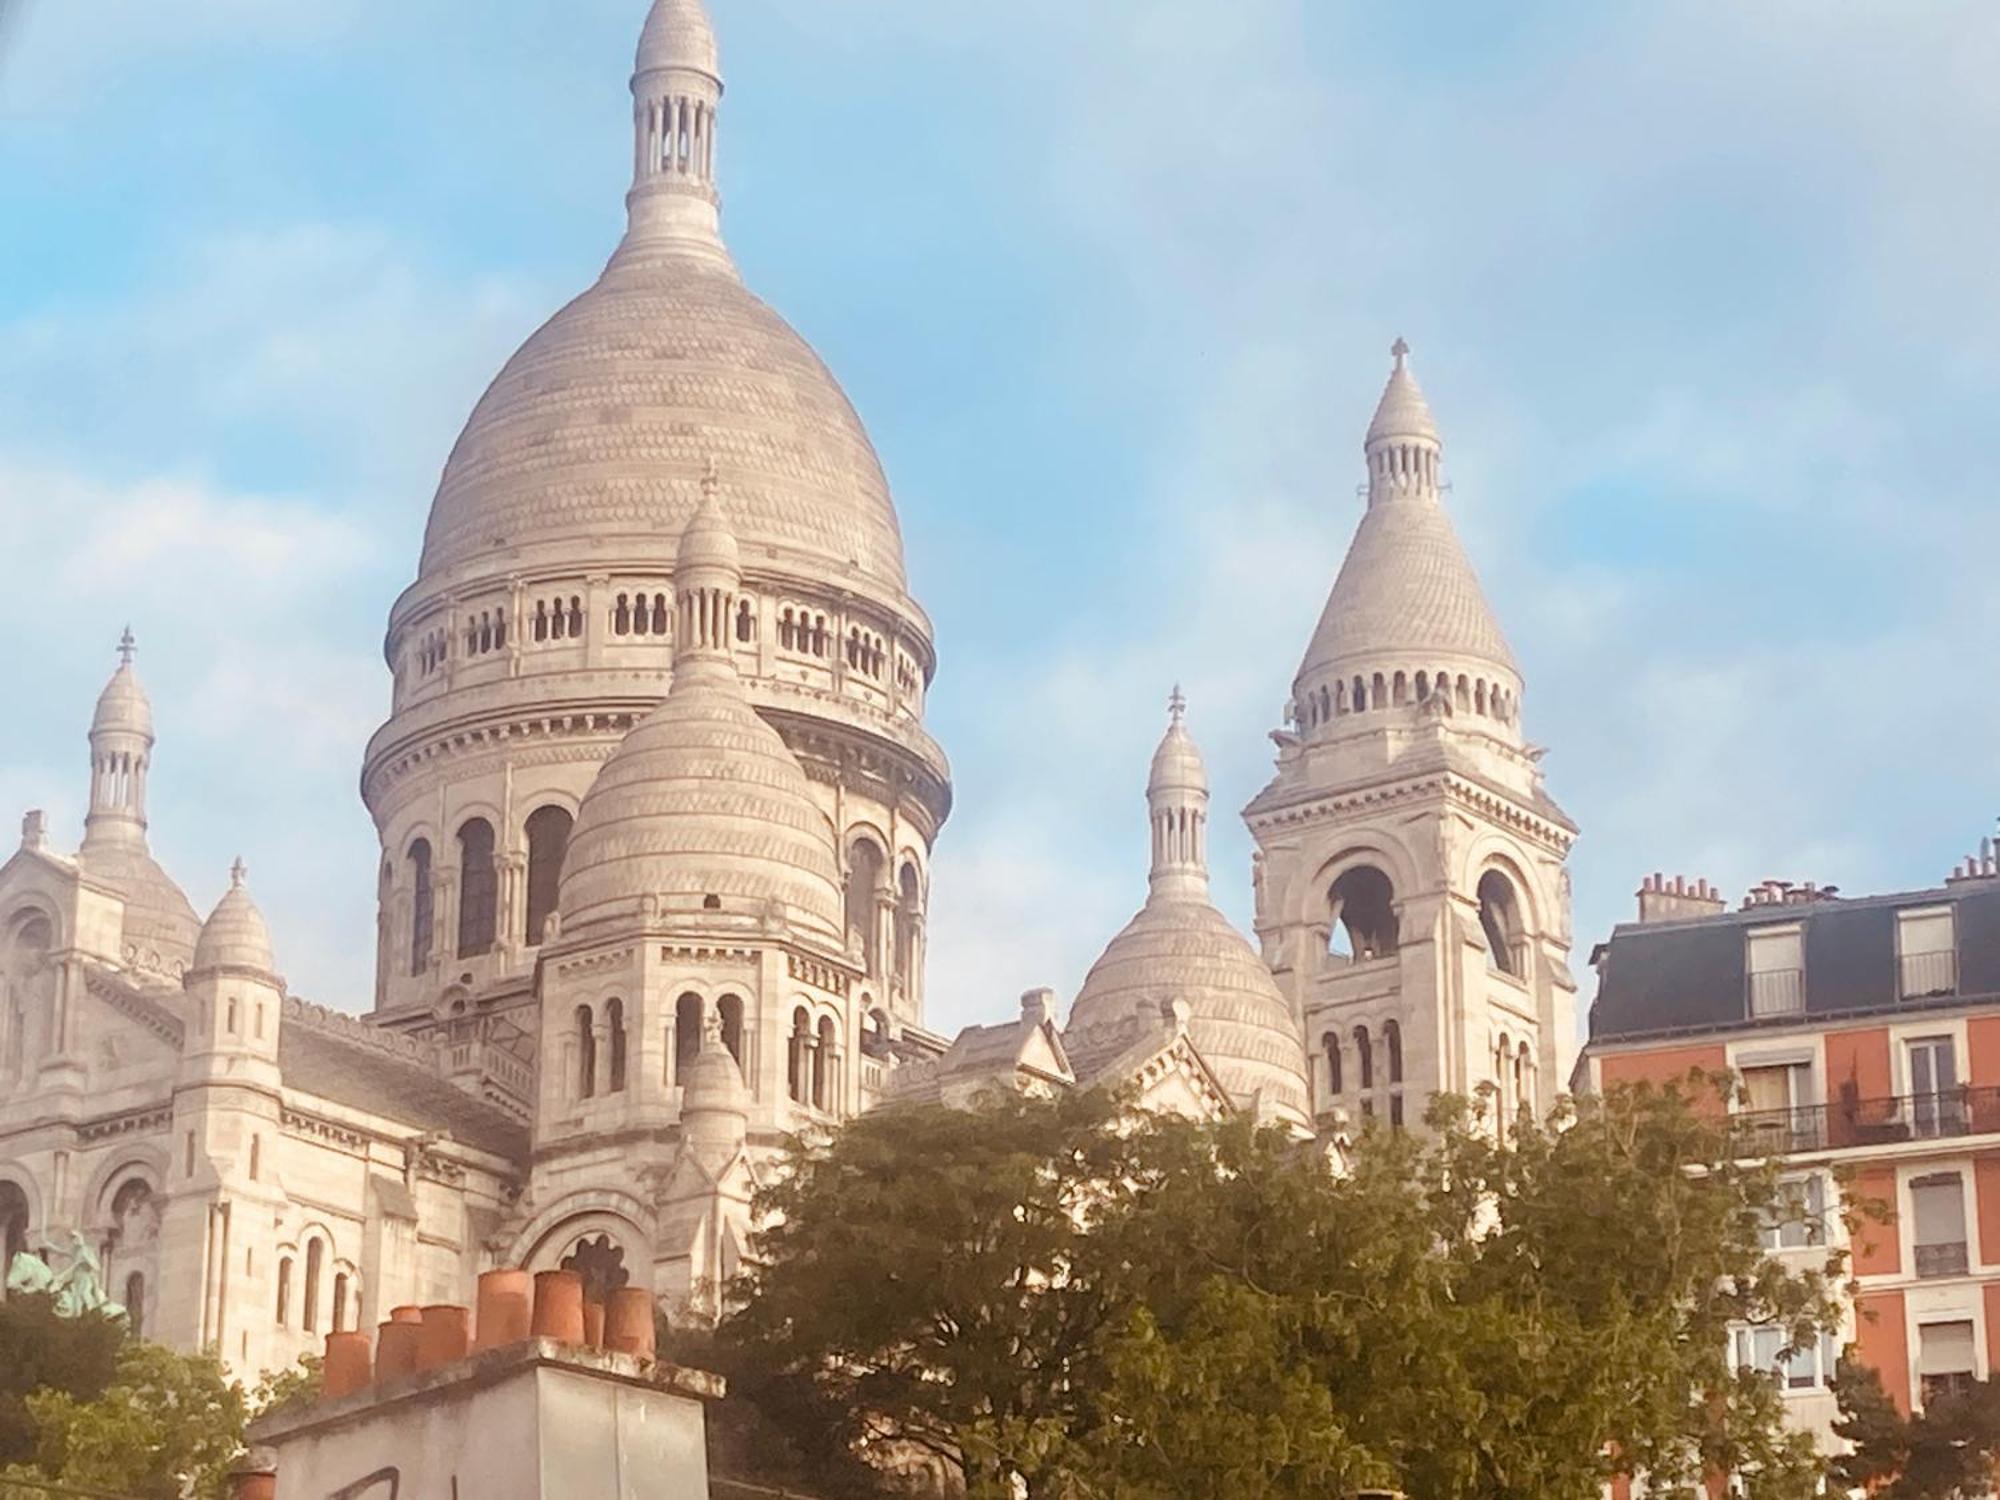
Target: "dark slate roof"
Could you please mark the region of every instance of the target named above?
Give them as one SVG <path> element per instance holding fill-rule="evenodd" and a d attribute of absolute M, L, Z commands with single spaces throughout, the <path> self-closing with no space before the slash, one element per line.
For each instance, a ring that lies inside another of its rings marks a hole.
<path fill-rule="evenodd" d="M 528 1129 L 504 1112 L 442 1078 L 429 1051 L 417 1042 L 318 1007 L 287 1000 L 279 1040 L 279 1063 L 287 1086 L 427 1132 L 440 1132 L 465 1145 L 516 1161 L 525 1161 L 529 1147 Z"/>
<path fill-rule="evenodd" d="M 1753 1022 L 1747 1013 L 1746 932 L 1759 927 L 1800 925 L 1804 928 L 1805 1019 L 1843 1017 L 2000 995 L 2000 881 L 1984 880 L 1944 888 L 1855 899 L 1755 906 L 1710 917 L 1618 927 L 1596 955 L 1600 986 L 1589 1017 L 1592 1042 L 1799 1022 L 1797 1014 Z M 1899 910 L 1939 906 L 1954 907 L 1958 978 L 1957 994 L 1926 1001 L 1899 998 L 1895 926 Z"/>

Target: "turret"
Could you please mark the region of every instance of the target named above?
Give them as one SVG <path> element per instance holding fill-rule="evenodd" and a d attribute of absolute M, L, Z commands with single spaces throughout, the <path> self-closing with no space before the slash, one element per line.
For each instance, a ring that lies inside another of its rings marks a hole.
<path fill-rule="evenodd" d="M 1153 837 L 1153 855 L 1149 886 L 1156 895 L 1166 898 L 1206 900 L 1210 891 L 1207 863 L 1208 778 L 1202 756 L 1186 728 L 1186 700 L 1177 687 L 1170 701 L 1170 724 L 1152 760 L 1147 796 Z"/>
<path fill-rule="evenodd" d="M 185 1056 L 206 1072 L 222 1071 L 241 1077 L 245 1068 L 260 1072 L 259 1064 L 268 1065 L 275 1077 L 284 982 L 278 977 L 266 922 L 247 890 L 245 867 L 239 859 L 232 870 L 230 888 L 204 924 L 184 984 L 190 1003 L 190 1021 L 186 1035 Z"/>
<path fill-rule="evenodd" d="M 633 80 L 636 174 L 628 202 L 630 221 L 628 243 L 658 241 L 728 261 L 720 231 L 720 197 L 717 187 L 717 143 L 720 100 L 724 91 L 716 34 L 702 0 L 656 0 L 641 36 Z"/>
<path fill-rule="evenodd" d="M 151 704 L 135 672 L 136 641 L 128 626 L 119 644 L 120 665 L 100 696 L 90 729 L 91 769 L 89 808 L 86 823 L 86 848 L 115 845 L 144 846 L 147 828 L 146 789 L 155 739 Z"/>

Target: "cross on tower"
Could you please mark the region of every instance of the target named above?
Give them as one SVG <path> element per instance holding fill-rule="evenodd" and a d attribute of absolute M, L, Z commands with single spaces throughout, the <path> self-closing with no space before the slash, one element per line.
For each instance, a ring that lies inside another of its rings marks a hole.
<path fill-rule="evenodd" d="M 119 646 L 119 652 L 122 666 L 131 666 L 136 654 L 136 641 L 129 624 L 124 629 Z"/>
<path fill-rule="evenodd" d="M 1177 725 L 1185 721 L 1187 702 L 1180 685 L 1176 684 L 1170 697 L 1169 705 L 1171 722 Z"/>

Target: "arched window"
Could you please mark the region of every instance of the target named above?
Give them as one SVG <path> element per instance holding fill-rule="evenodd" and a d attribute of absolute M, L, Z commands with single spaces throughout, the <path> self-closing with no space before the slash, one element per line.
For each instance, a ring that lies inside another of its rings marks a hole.
<path fill-rule="evenodd" d="M 279 1261 L 277 1273 L 275 1318 L 278 1325 L 283 1328 L 289 1324 L 293 1259 L 287 1255 Z"/>
<path fill-rule="evenodd" d="M 1364 1025 L 1355 1028 L 1353 1035 L 1357 1056 L 1357 1067 L 1359 1087 L 1364 1091 L 1374 1088 L 1374 1060 L 1369 1031 Z"/>
<path fill-rule="evenodd" d="M 574 822 L 573 816 L 563 807 L 549 806 L 539 809 L 528 818 L 525 827 L 528 855 L 525 941 L 531 946 L 538 946 L 542 941 L 547 920 L 557 909 L 562 868 Z"/>
<path fill-rule="evenodd" d="M 4 1251 L 4 1268 L 10 1271 L 16 1257 L 26 1252 L 29 1227 L 29 1203 L 23 1190 L 14 1182 L 0 1181 L 0 1251 Z M 5 1275 L 0 1275 L 0 1289 L 4 1288 Z"/>
<path fill-rule="evenodd" d="M 627 1042 L 623 1002 L 615 998 L 609 1001 L 606 1008 L 607 1022 L 608 1078 L 607 1093 L 622 1093 L 626 1086 Z"/>
<path fill-rule="evenodd" d="M 809 1013 L 801 1006 L 795 1012 L 788 1061 L 788 1093 L 794 1101 L 803 1104 L 809 1102 L 811 1095 L 814 1041 Z"/>
<path fill-rule="evenodd" d="M 349 1277 L 344 1272 L 335 1274 L 333 1285 L 332 1331 L 337 1333 L 347 1331 Z"/>
<path fill-rule="evenodd" d="M 845 902 L 846 921 L 850 937 L 859 939 L 867 974 L 878 975 L 881 971 L 880 926 L 878 908 L 880 893 L 886 884 L 885 863 L 881 850 L 870 838 L 856 839 L 850 850 Z"/>
<path fill-rule="evenodd" d="M 1390 1085 L 1399 1087 L 1404 1081 L 1403 1052 L 1400 1025 L 1392 1020 L 1385 1023 L 1382 1029 L 1386 1068 Z"/>
<path fill-rule="evenodd" d="M 1322 1044 L 1326 1062 L 1329 1096 L 1336 1096 L 1344 1091 L 1341 1042 L 1337 1033 L 1330 1031 L 1323 1036 Z"/>
<path fill-rule="evenodd" d="M 744 1064 L 743 1048 L 744 1032 L 744 1002 L 740 996 L 728 994 L 720 998 L 718 1008 L 723 1043 L 741 1069 Z"/>
<path fill-rule="evenodd" d="M 589 1006 L 579 1005 L 574 1014 L 577 1054 L 577 1095 L 579 1099 L 589 1099 L 595 1096 L 597 1088 L 597 1062 L 594 1018 Z"/>
<path fill-rule="evenodd" d="M 1505 875 L 1496 870 L 1490 870 L 1481 877 L 1477 888 L 1480 921 L 1488 946 L 1490 963 L 1498 971 L 1517 978 L 1525 975 L 1526 958 L 1519 904 L 1513 885 Z"/>
<path fill-rule="evenodd" d="M 895 984 L 906 994 L 914 994 L 916 987 L 916 970 L 920 961 L 919 938 L 922 915 L 921 880 L 914 863 L 904 862 L 900 872 L 898 901 L 895 918 Z"/>
<path fill-rule="evenodd" d="M 739 605 L 736 624 L 736 639 L 741 644 L 751 644 L 755 637 L 755 616 L 749 600 L 744 600 Z"/>
<path fill-rule="evenodd" d="M 1398 948 L 1398 928 L 1393 887 L 1388 877 L 1376 867 L 1361 864 L 1344 872 L 1332 885 L 1329 896 L 1331 909 L 1330 952 L 1361 962 L 1394 955 Z"/>
<path fill-rule="evenodd" d="M 324 1242 L 315 1238 L 308 1244 L 304 1287 L 303 1330 L 308 1333 L 318 1332 L 320 1315 L 319 1303 L 324 1254 Z"/>
<path fill-rule="evenodd" d="M 1535 1113 L 1538 1108 L 1534 1079 L 1534 1066 L 1529 1044 L 1524 1040 L 1519 1045 L 1514 1060 L 1514 1088 L 1516 1109 Z"/>
<path fill-rule="evenodd" d="M 134 1338 L 144 1337 L 146 1285 L 144 1274 L 135 1270 L 125 1278 L 123 1302 L 128 1318 L 130 1332 Z"/>
<path fill-rule="evenodd" d="M 410 972 L 414 977 L 423 974 L 430 965 L 434 937 L 435 895 L 433 885 L 432 850 L 428 840 L 419 838 L 409 848 L 407 863 L 412 889 L 412 914 Z"/>
<path fill-rule="evenodd" d="M 1352 680 L 1352 698 L 1353 710 L 1358 713 L 1366 711 L 1369 705 L 1366 685 L 1363 678 L 1358 675 Z"/>
<path fill-rule="evenodd" d="M 498 871 L 496 861 L 496 841 L 492 825 L 481 817 L 466 822 L 457 833 L 461 868 L 457 953 L 461 959 L 484 955 L 493 949 L 497 934 Z"/>
<path fill-rule="evenodd" d="M 676 1002 L 673 1044 L 674 1080 L 677 1085 L 684 1079 L 686 1070 L 693 1062 L 701 1047 L 704 1019 L 702 998 L 695 993 L 683 993 Z"/>
<path fill-rule="evenodd" d="M 822 1017 L 819 1022 L 813 1053 L 813 1105 L 822 1111 L 831 1113 L 838 1109 L 840 1089 L 837 1074 L 838 1050 L 835 1022 L 829 1017 Z"/>

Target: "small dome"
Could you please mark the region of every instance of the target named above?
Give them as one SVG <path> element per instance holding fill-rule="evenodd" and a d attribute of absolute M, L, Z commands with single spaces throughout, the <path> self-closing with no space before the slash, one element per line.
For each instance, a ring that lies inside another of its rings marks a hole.
<path fill-rule="evenodd" d="M 203 926 L 194 952 L 193 972 L 222 969 L 246 969 L 269 975 L 275 972 L 275 961 L 266 922 L 245 887 L 245 869 L 239 860 L 233 871 L 231 887 Z"/>
<path fill-rule="evenodd" d="M 132 632 L 127 628 L 120 644 L 121 664 L 101 694 L 94 713 L 90 732 L 93 736 L 103 733 L 128 733 L 152 740 L 154 731 L 152 712 L 148 696 L 137 678 L 133 663 L 136 647 Z"/>
<path fill-rule="evenodd" d="M 1268 969 L 1241 934 L 1205 899 L 1152 900 L 1112 942 L 1087 976 L 1070 1016 L 1070 1031 L 1117 1024 L 1144 1005 L 1157 1009 L 1186 1002 L 1189 1036 L 1241 1109 L 1254 1108 L 1261 1093 L 1265 1107 L 1302 1126 L 1311 1120 L 1304 1042 L 1292 1011 Z"/>
<path fill-rule="evenodd" d="M 641 36 L 636 61 L 636 73 L 641 74 L 672 68 L 696 69 L 719 81 L 721 77 L 720 51 L 715 31 L 703 0 L 655 0 Z"/>
<path fill-rule="evenodd" d="M 1409 346 L 1399 338 L 1393 350 L 1394 366 L 1366 437 L 1367 446 L 1398 439 L 1440 442 L 1441 435 L 1428 401 L 1408 365 Z"/>
<path fill-rule="evenodd" d="M 142 841 L 86 841 L 76 859 L 87 877 L 114 890 L 125 903 L 122 942 L 124 957 L 133 967 L 176 978 L 191 965 L 203 924 L 184 891 L 153 858 Z"/>
<path fill-rule="evenodd" d="M 1205 796 L 1209 786 L 1204 760 L 1185 723 L 1186 702 L 1177 688 L 1171 703 L 1170 724 L 1152 760 L 1148 785 L 1149 795 L 1173 791 L 1199 793 Z"/>
<path fill-rule="evenodd" d="M 718 496 L 719 484 L 712 463 L 703 484 L 702 500 L 684 530 L 676 555 L 675 567 L 677 575 L 683 578 L 696 570 L 722 571 L 733 577 L 740 577 L 741 568 L 740 551 L 735 535 L 721 508 Z"/>

